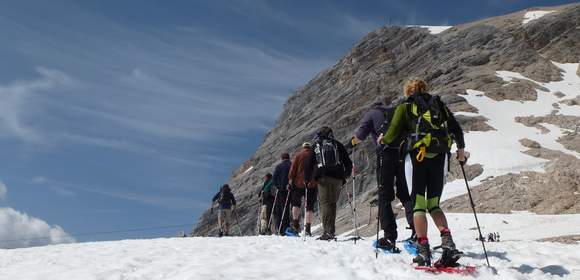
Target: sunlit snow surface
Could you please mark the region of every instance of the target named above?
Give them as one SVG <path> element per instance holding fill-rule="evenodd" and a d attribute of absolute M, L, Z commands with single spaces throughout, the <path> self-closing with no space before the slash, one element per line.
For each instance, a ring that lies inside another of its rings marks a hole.
<path fill-rule="evenodd" d="M 371 245 L 372 237 L 356 242 L 333 242 L 317 241 L 313 238 L 308 239 L 270 236 L 266 237 L 183 238 L 82 243 L 0 251 L 0 279 L 23 280 L 90 279 L 103 280 L 156 279 L 170 280 L 183 279 L 292 279 L 333 279 L 473 279 L 469 277 L 447 275 L 437 276 L 414 270 L 410 264 L 412 257 L 405 252 L 397 255 L 379 255 L 377 260 Z M 580 245 L 566 245 L 555 243 L 543 243 L 532 241 L 539 238 L 576 233 L 580 233 L 580 228 L 571 226 L 580 224 L 580 215 L 540 216 L 525 214 L 499 215 L 482 213 L 479 217 L 484 233 L 500 232 L 502 243 L 486 243 L 491 263 L 497 270 L 497 276 L 485 268 L 481 244 L 475 240 L 477 233 L 471 229 L 475 226 L 472 214 L 449 214 L 449 220 L 457 246 L 467 254 L 461 262 L 479 266 L 478 279 L 561 279 L 556 275 L 562 275 L 564 279 L 580 279 Z M 434 246 L 440 243 L 440 238 L 433 234 L 430 239 Z"/>
<path fill-rule="evenodd" d="M 413 27 L 424 28 L 428 29 L 430 33 L 435 35 L 441 33 L 446 30 L 454 26 L 435 26 L 417 25 L 410 25 L 407 27 Z"/>
<path fill-rule="evenodd" d="M 547 14 L 554 12 L 552 11 L 529 11 L 531 12 L 527 12 L 524 16 L 524 20 L 523 18 L 522 24 L 525 24 L 529 22 L 540 18 L 546 15 Z"/>
<path fill-rule="evenodd" d="M 538 142 L 542 147 L 560 151 L 580 158 L 580 154 L 566 148 L 556 140 L 563 135 L 565 130 L 551 124 L 542 123 L 540 124 L 551 131 L 544 135 L 538 128 L 528 127 L 515 121 L 515 117 L 536 116 L 542 116 L 549 115 L 555 108 L 551 105 L 565 99 L 570 99 L 580 95 L 580 77 L 575 73 L 579 64 L 565 64 L 553 63 L 563 71 L 563 81 L 544 83 L 534 81 L 517 73 L 506 71 L 497 71 L 497 76 L 510 83 L 516 79 L 531 81 L 549 90 L 548 92 L 537 90 L 538 99 L 534 101 L 495 101 L 485 96 L 483 92 L 468 90 L 465 97 L 468 103 L 477 108 L 479 112 L 475 114 L 458 112 L 458 115 L 476 116 L 480 115 L 489 119 L 488 124 L 497 130 L 495 131 L 480 132 L 474 131 L 465 134 L 466 148 L 471 156 L 469 160 L 471 164 L 478 163 L 483 165 L 484 173 L 471 182 L 471 186 L 476 186 L 490 176 L 497 176 L 525 171 L 534 171 L 543 172 L 545 160 L 533 157 L 521 152 L 528 149 L 520 144 L 519 139 L 527 138 Z M 448 199 L 466 193 L 465 183 L 460 179 L 446 184 L 442 200 Z M 580 106 L 570 106 L 563 104 L 559 104 L 560 108 L 557 113 L 565 115 L 580 116 Z M 557 92 L 563 93 L 563 97 L 556 97 Z"/>

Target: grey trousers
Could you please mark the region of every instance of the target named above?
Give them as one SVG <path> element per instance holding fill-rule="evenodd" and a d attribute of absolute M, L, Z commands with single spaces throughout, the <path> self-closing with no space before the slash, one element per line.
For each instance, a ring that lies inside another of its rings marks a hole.
<path fill-rule="evenodd" d="M 231 222 L 231 209 L 220 209 L 218 213 L 218 222 L 220 229 L 224 235 L 229 235 L 229 230 Z"/>
<path fill-rule="evenodd" d="M 320 207 L 322 223 L 324 232 L 333 236 L 335 235 L 335 222 L 336 218 L 337 204 L 340 195 L 342 184 L 343 186 L 343 180 L 330 177 L 323 176 L 317 180 L 320 203 Z"/>

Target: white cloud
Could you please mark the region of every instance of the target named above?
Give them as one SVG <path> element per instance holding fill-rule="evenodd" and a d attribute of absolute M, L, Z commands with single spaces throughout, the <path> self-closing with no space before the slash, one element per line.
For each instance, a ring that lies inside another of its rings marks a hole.
<path fill-rule="evenodd" d="M 0 131 L 4 131 L 7 135 L 11 135 L 19 138 L 27 142 L 40 142 L 42 137 L 33 129 L 23 123 L 22 118 L 26 111 L 26 103 L 25 99 L 30 95 L 39 91 L 51 89 L 61 85 L 73 85 L 72 80 L 65 74 L 59 71 L 42 67 L 37 67 L 36 70 L 41 77 L 35 80 L 23 81 L 16 81 L 11 84 L 6 86 L 0 84 Z"/>
<path fill-rule="evenodd" d="M 74 238 L 68 234 L 60 227 L 56 225 L 50 225 L 40 219 L 28 215 L 10 208 L 0 208 L 0 248 L 9 249 L 54 244 L 75 242 Z"/>
<path fill-rule="evenodd" d="M 31 180 L 32 185 L 33 184 L 43 184 L 47 182 L 48 181 L 45 177 L 39 176 L 35 177 Z"/>
<path fill-rule="evenodd" d="M 7 188 L 5 184 L 1 181 L 0 182 L 0 200 L 4 200 L 6 196 L 7 192 Z"/>

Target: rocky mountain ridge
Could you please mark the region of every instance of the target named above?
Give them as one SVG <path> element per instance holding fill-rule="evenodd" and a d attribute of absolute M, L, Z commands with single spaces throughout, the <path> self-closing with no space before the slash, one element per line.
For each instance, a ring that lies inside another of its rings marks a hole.
<path fill-rule="evenodd" d="M 566 6 L 542 8 L 553 12 L 522 25 L 525 11 L 455 26 L 438 34 L 431 34 L 426 28 L 395 26 L 382 27 L 368 34 L 337 63 L 319 74 L 288 98 L 274 128 L 265 135 L 262 143 L 254 155 L 235 171 L 229 181 L 239 202 L 238 213 L 243 234 L 255 234 L 258 206 L 255 194 L 265 173 L 270 172 L 278 162 L 279 153 L 296 151 L 301 143 L 312 138 L 316 129 L 324 125 L 330 125 L 335 131 L 335 136 L 342 142 L 346 142 L 356 128 L 361 117 L 371 104 L 385 96 L 395 97 L 401 95 L 403 82 L 410 77 L 421 77 L 427 81 L 432 92 L 440 94 L 453 112 L 468 112 L 457 117 L 465 131 L 492 131 L 496 128 L 488 124 L 484 116 L 475 116 L 479 110 L 467 102 L 464 96 L 467 90 L 477 90 L 496 101 L 509 100 L 520 101 L 535 100 L 547 90 L 538 84 L 522 79 L 508 83 L 497 76 L 496 71 L 513 71 L 540 83 L 562 80 L 561 70 L 551 62 L 578 63 L 580 59 L 580 3 Z M 368 204 L 375 198 L 376 188 L 374 169 L 375 154 L 368 139 L 351 156 L 359 172 L 356 185 L 357 202 L 361 220 L 366 221 L 368 212 L 370 223 L 375 210 Z M 214 235 L 217 230 L 217 216 L 207 211 L 199 217 L 193 235 Z M 340 200 L 337 227 L 339 232 L 347 230 L 350 224 L 350 214 L 344 193 L 351 188 L 353 182 L 349 182 Z M 520 122 L 532 125 L 545 122 L 534 118 L 548 118 L 558 126 L 566 126 L 565 121 L 577 121 L 572 115 L 560 118 L 545 116 L 525 116 Z M 470 178 L 476 178 L 486 166 L 474 165 L 467 168 Z M 577 147 L 577 136 L 571 135 L 562 140 L 569 147 Z M 460 173 L 456 165 L 450 174 L 449 181 L 458 178 Z M 577 98 L 566 101 L 558 106 L 578 106 Z M 451 209 L 457 209 L 463 202 L 457 202 Z M 579 160 L 571 156 L 570 161 Z"/>

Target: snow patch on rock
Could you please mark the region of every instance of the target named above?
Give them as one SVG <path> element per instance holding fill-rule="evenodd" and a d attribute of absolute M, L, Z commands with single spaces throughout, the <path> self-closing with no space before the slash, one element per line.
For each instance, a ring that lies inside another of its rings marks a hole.
<path fill-rule="evenodd" d="M 441 33 L 450 28 L 454 26 L 436 26 L 418 25 L 410 25 L 407 27 L 413 27 L 424 28 L 428 29 L 430 33 L 435 35 Z"/>
<path fill-rule="evenodd" d="M 563 64 L 552 62 L 562 70 L 562 81 L 543 83 L 532 80 L 518 73 L 507 71 L 497 71 L 496 75 L 507 82 L 513 82 L 517 80 L 526 80 L 537 84 L 549 90 L 549 92 L 537 91 L 537 101 L 516 101 L 510 100 L 496 101 L 488 97 L 482 91 L 468 90 L 465 97 L 469 104 L 477 108 L 480 115 L 488 119 L 488 124 L 497 130 L 484 132 L 474 131 L 465 134 L 467 149 L 471 154 L 470 163 L 478 163 L 483 165 L 484 172 L 470 183 L 470 186 L 476 186 L 482 183 L 486 178 L 525 171 L 544 172 L 544 165 L 548 160 L 538 158 L 522 153 L 527 149 L 520 143 L 520 139 L 527 138 L 540 143 L 542 147 L 560 151 L 580 159 L 580 153 L 565 148 L 557 139 L 563 135 L 566 130 L 550 124 L 542 123 L 543 126 L 549 129 L 549 133 L 542 133 L 537 128 L 529 127 L 515 121 L 515 117 L 534 116 L 543 116 L 551 114 L 555 109 L 550 105 L 561 100 L 554 94 L 559 91 L 562 97 L 575 98 L 580 95 L 580 77 L 575 73 L 578 67 L 578 63 Z M 443 198 L 448 199 L 466 193 L 465 183 L 461 180 L 456 180 L 447 184 L 444 190 Z M 557 112 L 565 115 L 580 116 L 580 108 L 576 106 L 570 106 L 563 104 Z M 458 114 L 466 114 L 473 115 L 473 113 L 458 112 Z"/>
<path fill-rule="evenodd" d="M 252 170 L 253 170 L 254 166 L 250 166 L 247 170 L 243 172 L 243 174 L 247 174 L 248 173 Z"/>
<path fill-rule="evenodd" d="M 538 19 L 546 15 L 547 14 L 554 12 L 555 11 L 529 11 L 531 12 L 527 12 L 524 16 L 524 20 L 523 18 L 522 24 L 526 24 L 531 21 Z"/>

